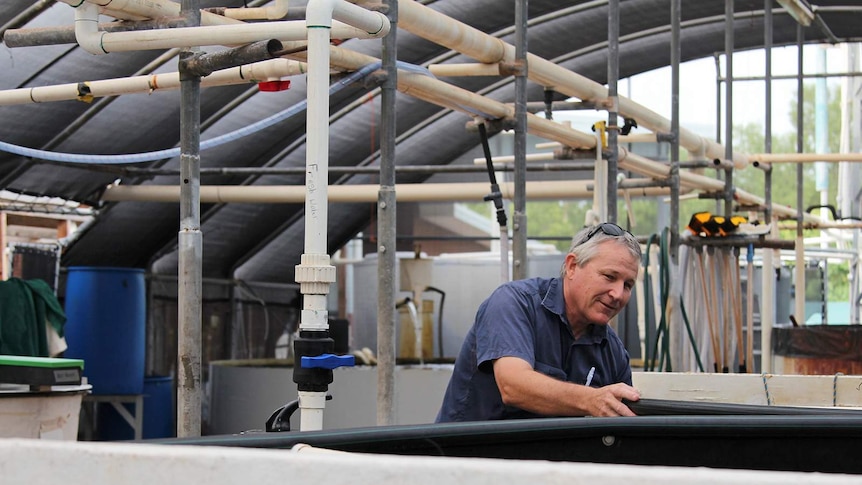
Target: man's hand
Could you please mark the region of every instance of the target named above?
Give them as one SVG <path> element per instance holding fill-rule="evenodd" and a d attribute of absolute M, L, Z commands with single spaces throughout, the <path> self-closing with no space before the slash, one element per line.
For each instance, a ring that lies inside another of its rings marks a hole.
<path fill-rule="evenodd" d="M 630 401 L 638 401 L 640 396 L 639 392 L 635 388 L 623 383 L 614 384 L 595 389 L 588 401 L 586 407 L 589 415 L 599 417 L 636 416 L 622 401 L 624 399 Z"/>
<path fill-rule="evenodd" d="M 549 416 L 629 416 L 636 415 L 621 401 L 625 399 L 631 401 L 639 401 L 639 392 L 634 388 L 623 383 L 614 384 L 599 388 L 595 388 L 556 379 L 535 371 L 529 363 L 517 357 L 502 357 L 494 362 L 494 375 L 504 404 L 516 407 L 538 414 Z"/>

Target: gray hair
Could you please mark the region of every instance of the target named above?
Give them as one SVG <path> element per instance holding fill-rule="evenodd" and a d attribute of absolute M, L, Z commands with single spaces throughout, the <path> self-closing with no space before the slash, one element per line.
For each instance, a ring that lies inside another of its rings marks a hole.
<path fill-rule="evenodd" d="M 630 232 L 623 230 L 621 235 L 617 236 L 607 234 L 595 226 L 586 226 L 575 234 L 567 254 L 573 254 L 579 266 L 587 263 L 595 256 L 598 251 L 598 246 L 607 241 L 612 241 L 627 249 L 629 253 L 636 261 L 640 262 L 642 258 L 642 252 L 640 244 L 637 240 Z M 566 265 L 563 261 L 560 272 L 561 277 L 565 276 Z M 592 230 L 596 230 L 591 237 L 589 235 Z"/>

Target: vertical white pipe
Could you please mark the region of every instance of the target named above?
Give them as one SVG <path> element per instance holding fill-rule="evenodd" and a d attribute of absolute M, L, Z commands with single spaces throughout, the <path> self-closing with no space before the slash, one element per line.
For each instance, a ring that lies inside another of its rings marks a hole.
<path fill-rule="evenodd" d="M 422 334 L 423 317 L 422 315 L 423 301 L 421 300 L 422 294 L 421 290 L 414 289 L 413 296 L 413 300 L 407 302 L 407 307 L 409 315 L 414 331 L 414 358 L 418 359 L 419 363 L 423 364 L 423 356 L 422 349 L 423 345 Z"/>
<path fill-rule="evenodd" d="M 306 149 L 306 194 L 305 215 L 306 219 L 305 244 L 305 253 L 326 254 L 327 223 L 328 211 L 327 203 L 328 165 L 329 102 L 328 98 L 329 70 L 329 30 L 326 26 L 314 25 L 309 20 L 308 71 L 307 80 L 308 102 L 306 132 L 307 136 Z"/>
<path fill-rule="evenodd" d="M 306 152 L 305 248 L 300 264 L 296 269 L 296 279 L 300 284 L 303 301 L 299 331 L 329 331 L 326 302 L 331 283 L 335 282 L 335 268 L 331 266 L 327 248 L 329 144 L 329 97 L 330 43 L 333 18 L 375 34 L 385 35 L 389 28 L 389 21 L 383 14 L 372 12 L 340 0 L 310 0 L 306 12 L 306 22 L 308 45 Z M 322 414 L 326 402 L 314 392 L 300 391 L 301 431 L 322 429 Z"/>
<path fill-rule="evenodd" d="M 327 250 L 328 190 L 328 175 L 329 101 L 328 96 L 330 31 L 333 0 L 312 1 L 308 5 L 306 23 L 308 34 L 307 114 L 305 212 L 305 228 L 304 251 L 301 257 L 301 264 L 296 267 L 296 279 L 300 284 L 303 301 L 299 327 L 300 331 L 327 331 L 329 326 L 326 302 L 330 284 L 335 281 L 334 267 L 330 265 Z M 299 390 L 298 394 L 301 419 L 301 431 L 322 429 L 322 416 L 326 399 L 320 400 L 317 392 Z"/>
<path fill-rule="evenodd" d="M 596 131 L 596 164 L 594 172 L 594 190 L 593 211 L 599 222 L 604 222 L 608 220 L 608 212 L 607 208 L 608 194 L 607 190 L 608 184 L 608 165 L 602 156 L 602 152 L 604 145 L 603 141 L 604 133 L 604 128 L 599 129 L 597 126 Z"/>
<path fill-rule="evenodd" d="M 828 94 L 827 81 L 825 77 L 815 79 L 815 153 L 829 153 L 828 137 L 829 133 L 828 106 Z M 815 163 L 815 190 L 819 192 L 820 198 L 820 205 L 829 205 L 829 164 L 820 161 Z M 826 47 L 821 45 L 817 50 L 817 58 L 818 72 L 825 74 L 827 70 L 827 62 Z M 820 248 L 828 248 L 828 231 L 820 229 Z M 825 210 L 821 208 L 820 214 L 823 219 Z M 798 210 L 804 210 L 800 206 Z"/>
<path fill-rule="evenodd" d="M 301 413 L 300 418 L 300 431 L 311 430 L 319 430 L 323 429 L 323 413 L 325 406 L 325 400 L 326 392 L 300 391 L 299 397 Z"/>

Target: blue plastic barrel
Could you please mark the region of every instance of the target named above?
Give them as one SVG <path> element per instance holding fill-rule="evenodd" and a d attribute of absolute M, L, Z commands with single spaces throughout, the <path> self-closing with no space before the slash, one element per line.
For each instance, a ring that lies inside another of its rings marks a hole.
<path fill-rule="evenodd" d="M 143 434 L 143 439 L 167 438 L 176 436 L 175 415 L 173 401 L 173 376 L 153 376 L 144 378 L 144 398 Z"/>
<path fill-rule="evenodd" d="M 65 310 L 67 318 L 65 333 L 68 349 L 63 356 L 84 359 L 84 375 L 92 386 L 94 394 L 141 394 L 143 390 L 145 358 L 145 324 L 146 314 L 144 270 L 129 268 L 95 267 L 69 267 L 67 276 L 65 296 Z"/>
<path fill-rule="evenodd" d="M 142 433 L 142 439 L 155 439 L 176 437 L 175 416 L 173 401 L 173 378 L 169 376 L 153 376 L 144 378 Z M 98 420 L 98 440 L 105 441 L 134 440 L 134 431 L 131 425 L 108 403 L 99 403 Z M 135 411 L 132 404 L 126 403 L 122 405 L 133 415 Z"/>

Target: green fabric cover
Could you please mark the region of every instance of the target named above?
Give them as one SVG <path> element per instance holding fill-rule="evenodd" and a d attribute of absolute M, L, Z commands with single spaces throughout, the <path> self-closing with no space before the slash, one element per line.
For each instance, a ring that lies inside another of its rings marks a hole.
<path fill-rule="evenodd" d="M 16 277 L 5 281 L 0 281 L 0 354 L 33 356 L 38 357 L 49 357 L 45 325 L 46 319 L 57 332 L 60 337 L 64 336 L 64 328 L 66 317 L 62 307 L 48 284 L 40 279 L 23 280 Z"/>

